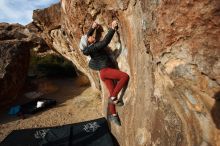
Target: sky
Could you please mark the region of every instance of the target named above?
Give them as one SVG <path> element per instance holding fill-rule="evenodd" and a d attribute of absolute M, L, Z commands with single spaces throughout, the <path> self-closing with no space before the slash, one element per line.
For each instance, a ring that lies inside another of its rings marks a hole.
<path fill-rule="evenodd" d="M 38 9 L 46 8 L 52 4 L 59 2 L 59 0 L 0 0 L 0 22 L 15 23 L 19 23 L 25 25 L 31 22 L 32 20 L 32 16 L 33 10 Z"/>

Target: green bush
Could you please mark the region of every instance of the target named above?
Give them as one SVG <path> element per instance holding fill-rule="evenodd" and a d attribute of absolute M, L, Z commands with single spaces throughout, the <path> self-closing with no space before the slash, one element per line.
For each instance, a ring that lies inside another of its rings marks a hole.
<path fill-rule="evenodd" d="M 61 56 L 50 54 L 43 57 L 39 56 L 35 55 L 37 54 L 32 54 L 31 58 L 30 63 L 29 71 L 37 75 L 38 76 L 55 77 L 72 77 L 76 76 L 76 73 L 73 64 L 69 61 L 65 59 Z"/>

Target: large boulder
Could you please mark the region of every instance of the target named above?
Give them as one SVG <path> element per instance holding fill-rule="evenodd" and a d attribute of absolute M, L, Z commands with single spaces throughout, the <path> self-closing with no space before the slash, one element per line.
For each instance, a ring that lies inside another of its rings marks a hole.
<path fill-rule="evenodd" d="M 42 36 L 50 46 L 62 55 L 72 61 L 78 69 L 88 76 L 93 87 L 99 89 L 101 83 L 101 88 L 103 95 L 103 109 L 106 109 L 106 99 L 108 92 L 98 77 L 98 72 L 91 71 L 87 66 L 88 60 L 81 52 L 78 46 L 80 38 L 88 29 L 94 20 L 101 24 L 104 31 L 102 34 L 106 33 L 109 25 L 113 19 L 118 19 L 120 24 L 118 30 L 109 46 L 114 54 L 115 59 L 117 59 L 119 68 L 130 75 L 130 81 L 124 96 L 125 105 L 118 110 L 122 123 L 121 128 L 112 124 L 111 129 L 118 140 L 121 146 L 128 146 L 161 145 L 165 146 L 178 145 L 218 145 L 220 142 L 219 132 L 220 124 L 219 104 L 218 99 L 220 95 L 220 15 L 220 3 L 216 0 L 211 1 L 207 0 L 199 1 L 181 1 L 171 0 L 167 1 L 147 0 L 105 0 L 101 1 L 95 0 L 61 0 L 61 3 L 52 6 L 43 10 L 38 10 L 34 12 L 33 18 Z"/>
<path fill-rule="evenodd" d="M 27 28 L 19 24 L 0 23 L 0 101 L 1 105 L 5 105 L 9 103 L 18 96 L 21 91 L 21 90 L 24 85 L 27 74 L 29 63 L 30 53 L 29 49 L 34 47 L 35 46 L 33 42 L 31 41 L 32 35 Z"/>

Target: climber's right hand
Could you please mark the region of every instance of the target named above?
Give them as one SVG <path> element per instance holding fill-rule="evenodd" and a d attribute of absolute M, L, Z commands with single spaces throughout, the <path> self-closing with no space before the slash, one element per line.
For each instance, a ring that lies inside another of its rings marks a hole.
<path fill-rule="evenodd" d="M 116 20 L 115 19 L 112 23 L 112 29 L 117 29 L 118 27 L 118 21 Z"/>

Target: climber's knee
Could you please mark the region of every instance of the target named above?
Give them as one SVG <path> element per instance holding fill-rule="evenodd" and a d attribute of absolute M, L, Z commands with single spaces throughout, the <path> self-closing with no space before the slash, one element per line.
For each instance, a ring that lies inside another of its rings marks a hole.
<path fill-rule="evenodd" d="M 130 77 L 129 76 L 127 73 L 124 73 L 123 78 L 125 81 L 128 81 Z"/>

